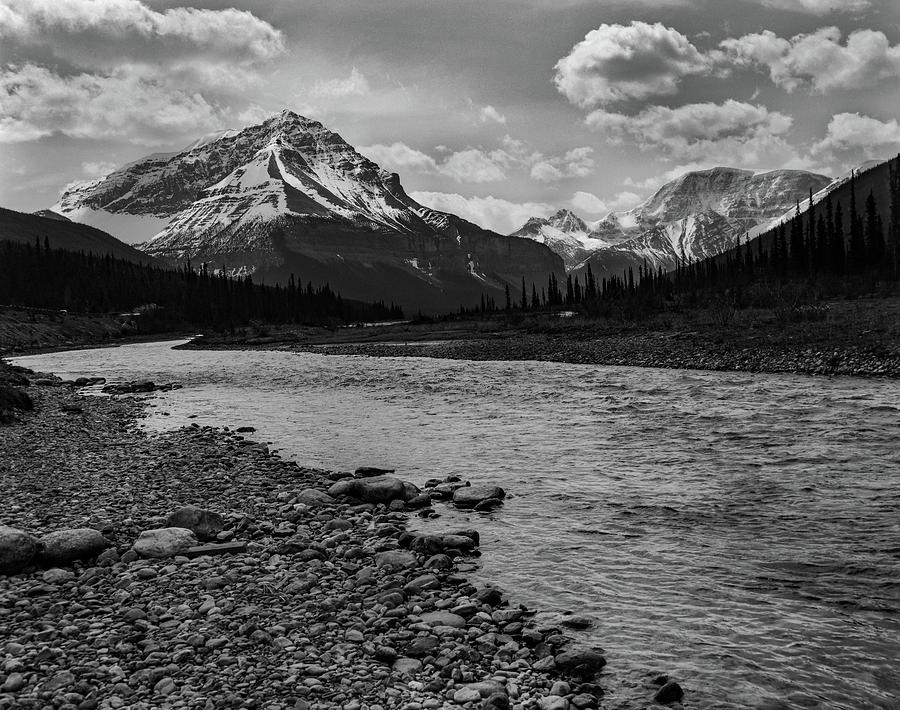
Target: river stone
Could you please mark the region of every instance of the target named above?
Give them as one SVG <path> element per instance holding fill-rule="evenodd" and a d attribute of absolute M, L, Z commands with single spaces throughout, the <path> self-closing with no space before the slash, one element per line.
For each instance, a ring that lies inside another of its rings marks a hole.
<path fill-rule="evenodd" d="M 214 539 L 224 528 L 224 518 L 218 513 L 212 511 L 204 510 L 192 505 L 188 505 L 178 509 L 169 515 L 166 521 L 166 528 L 184 528 L 193 532 L 199 540 L 209 541 Z"/>
<path fill-rule="evenodd" d="M 419 494 L 419 489 L 412 484 L 390 476 L 376 476 L 371 478 L 353 479 L 344 479 L 336 482 L 328 490 L 328 494 L 333 497 L 346 496 L 357 499 L 367 503 L 387 503 L 395 499 L 410 500 Z"/>
<path fill-rule="evenodd" d="M 198 540 L 191 530 L 178 527 L 168 527 L 143 531 L 133 545 L 132 550 L 142 557 L 153 558 L 160 558 L 173 557 L 182 553 L 191 547 L 198 545 Z"/>
<path fill-rule="evenodd" d="M 459 704 L 463 704 L 477 701 L 481 699 L 480 693 L 476 690 L 470 687 L 465 686 L 460 688 L 453 693 L 453 701 Z"/>
<path fill-rule="evenodd" d="M 424 657 L 432 654 L 440 647 L 440 640 L 434 636 L 421 636 L 412 640 L 406 650 L 406 654 L 411 657 Z"/>
<path fill-rule="evenodd" d="M 467 687 L 477 691 L 482 698 L 486 698 L 496 694 L 501 694 L 506 695 L 506 690 L 503 684 L 496 681 L 486 680 L 467 684 Z"/>
<path fill-rule="evenodd" d="M 409 552 L 396 550 L 383 551 L 375 555 L 376 565 L 380 567 L 403 568 L 409 568 L 417 566 L 417 559 L 415 555 Z"/>
<path fill-rule="evenodd" d="M 456 628 L 463 628 L 467 625 L 464 618 L 458 615 L 448 611 L 434 611 L 422 614 L 421 618 L 423 622 L 432 626 L 448 626 Z"/>
<path fill-rule="evenodd" d="M 684 692 L 680 685 L 675 681 L 669 681 L 658 690 L 654 697 L 655 702 L 663 704 L 667 704 L 681 700 L 684 696 Z"/>
<path fill-rule="evenodd" d="M 549 695 L 539 699 L 538 703 L 540 710 L 568 710 L 569 704 L 567 699 L 563 697 L 554 695 Z"/>
<path fill-rule="evenodd" d="M 0 573 L 14 573 L 26 567 L 34 557 L 38 549 L 38 542 L 34 537 L 21 530 L 6 526 L 0 526 Z"/>
<path fill-rule="evenodd" d="M 392 669 L 396 672 L 402 675 L 411 675 L 421 670 L 423 665 L 421 661 L 417 659 L 406 657 L 401 657 L 392 663 Z"/>
<path fill-rule="evenodd" d="M 592 676 L 606 665 L 606 661 L 601 652 L 595 649 L 575 649 L 566 651 L 555 656 L 554 660 L 556 668 L 564 672 L 585 677 Z"/>
<path fill-rule="evenodd" d="M 474 486 L 466 486 L 458 488 L 454 491 L 452 501 L 457 507 L 464 508 L 473 508 L 481 502 L 492 498 L 500 500 L 505 497 L 505 491 L 500 487 L 485 485 L 476 485 Z"/>
<path fill-rule="evenodd" d="M 334 498 L 326 492 L 311 488 L 307 488 L 298 493 L 297 498 L 297 502 L 311 506 L 335 503 Z"/>
<path fill-rule="evenodd" d="M 59 564 L 92 557 L 97 555 L 111 546 L 111 542 L 104 537 L 100 531 L 90 528 L 77 528 L 56 531 L 43 536 L 39 541 L 41 548 L 38 558 L 41 563 L 48 564 Z"/>
<path fill-rule="evenodd" d="M 357 468 L 355 471 L 355 475 L 359 477 L 374 477 L 394 473 L 396 469 L 387 469 L 369 466 L 363 466 Z"/>

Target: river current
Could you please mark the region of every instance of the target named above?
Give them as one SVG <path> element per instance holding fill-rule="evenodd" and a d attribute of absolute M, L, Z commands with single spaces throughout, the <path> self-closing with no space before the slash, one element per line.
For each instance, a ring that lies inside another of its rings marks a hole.
<path fill-rule="evenodd" d="M 258 351 L 174 351 L 170 342 L 22 357 L 19 364 L 68 377 L 101 375 L 111 381 L 146 379 L 184 384 L 181 390 L 151 395 L 147 429 L 158 432 L 190 424 L 257 427 L 255 436 L 303 465 L 349 471 L 363 464 L 395 468 L 399 476 L 418 483 L 452 474 L 506 488 L 506 505 L 491 514 L 465 514 L 437 505 L 442 518 L 426 524 L 440 530 L 469 524 L 482 531 L 482 553 L 475 576 L 503 587 L 512 599 L 551 615 L 571 611 L 593 618 L 595 626 L 579 636 L 607 651 L 606 708 L 649 707 L 652 675 L 667 673 L 686 689 L 685 708 L 900 708 L 900 381 L 590 366 L 541 362 L 478 362 L 415 358 L 375 358 Z"/>

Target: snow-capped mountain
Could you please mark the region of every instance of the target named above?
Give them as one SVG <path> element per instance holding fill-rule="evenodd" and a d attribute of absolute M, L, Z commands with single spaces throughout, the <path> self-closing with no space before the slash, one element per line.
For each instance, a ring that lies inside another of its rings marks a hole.
<path fill-rule="evenodd" d="M 832 183 L 830 178 L 805 171 L 783 170 L 760 173 L 730 168 L 715 168 L 709 170 L 690 172 L 664 185 L 644 203 L 626 212 L 611 214 L 598 222 L 586 223 L 573 214 L 561 211 L 549 219 L 534 218 L 514 234 L 545 243 L 562 256 L 569 270 L 582 271 L 590 263 L 595 273 L 619 273 L 625 268 L 646 262 L 654 268 L 672 269 L 679 258 L 700 259 L 720 253 L 732 247 L 752 228 L 780 217 L 800 200 L 807 198 L 810 190 L 817 192 Z"/>
<path fill-rule="evenodd" d="M 445 309 L 477 302 L 482 294 L 501 296 L 506 285 L 517 286 L 523 278 L 543 284 L 550 272 L 561 273 L 564 266 L 555 254 L 540 244 L 498 235 L 453 215 L 423 207 L 406 194 L 397 175 L 385 171 L 317 121 L 287 111 L 240 131 L 225 131 L 205 136 L 181 152 L 155 154 L 126 166 L 98 180 L 70 186 L 52 210 L 71 219 L 103 227 L 129 241 L 143 241 L 141 248 L 151 255 L 175 261 L 204 262 L 232 273 L 252 273 L 256 279 L 285 280 L 292 272 L 304 280 L 329 283 L 347 297 L 395 300 L 410 308 Z"/>
<path fill-rule="evenodd" d="M 601 222 L 587 223 L 568 209 L 561 209 L 548 218 L 532 217 L 518 230 L 509 236 L 527 238 L 546 245 L 562 257 L 567 269 L 579 264 L 593 252 L 621 241 L 621 228 L 617 221 L 615 227 L 605 232 L 601 229 Z"/>

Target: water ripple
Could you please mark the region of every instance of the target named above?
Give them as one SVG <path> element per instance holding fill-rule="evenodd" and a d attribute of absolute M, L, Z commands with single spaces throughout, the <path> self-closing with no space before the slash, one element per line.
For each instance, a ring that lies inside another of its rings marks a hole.
<path fill-rule="evenodd" d="M 447 511 L 435 526 L 476 525 L 482 532 L 484 554 L 478 574 L 506 588 L 517 600 L 555 614 L 574 609 L 598 622 L 584 638 L 608 649 L 607 708 L 646 706 L 651 673 L 668 672 L 686 687 L 690 708 L 900 709 L 900 525 L 896 516 L 900 505 L 900 383 L 854 379 L 600 367 L 565 364 L 388 359 L 259 352 L 174 352 L 163 343 L 24 358 L 25 365 L 65 375 L 183 382 L 185 389 L 158 396 L 148 427 L 164 429 L 191 423 L 257 427 L 260 436 L 303 464 L 347 470 L 362 464 L 394 467 L 414 482 L 452 474 L 505 486 L 512 494 L 501 511 L 487 516 Z"/>

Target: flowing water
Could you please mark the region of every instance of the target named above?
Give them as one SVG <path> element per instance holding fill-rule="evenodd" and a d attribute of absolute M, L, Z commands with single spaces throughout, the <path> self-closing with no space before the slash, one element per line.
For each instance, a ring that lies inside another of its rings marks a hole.
<path fill-rule="evenodd" d="M 172 351 L 170 342 L 22 357 L 20 363 L 66 377 L 99 375 L 114 380 L 147 379 L 182 382 L 184 389 L 152 396 L 147 428 L 156 432 L 191 423 L 257 427 L 256 436 L 302 464 L 343 471 L 366 465 L 391 467 L 413 482 L 455 473 L 471 481 L 499 484 L 510 493 L 505 505 L 493 514 L 462 514 L 439 506 L 438 530 L 470 523 L 482 532 L 482 556 L 476 576 L 504 587 L 514 601 L 550 612 L 575 611 L 596 621 L 582 638 L 607 650 L 607 707 L 646 707 L 652 695 L 648 674 L 667 672 L 686 688 L 686 708 L 900 708 L 900 382 L 518 362 L 478 362 L 409 358 L 374 358 L 269 352 Z"/>

